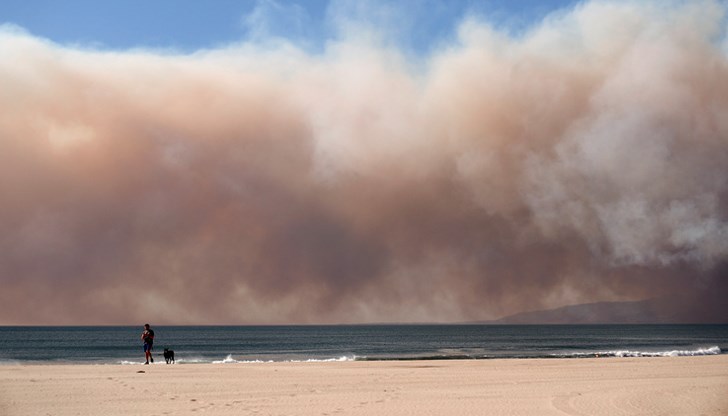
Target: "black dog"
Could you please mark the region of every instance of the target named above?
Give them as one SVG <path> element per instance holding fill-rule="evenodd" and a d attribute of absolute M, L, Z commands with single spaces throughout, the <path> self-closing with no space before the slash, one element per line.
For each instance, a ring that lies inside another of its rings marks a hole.
<path fill-rule="evenodd" d="M 174 351 L 169 349 L 165 348 L 163 354 L 165 360 L 167 364 L 174 363 L 175 363 L 175 360 Z"/>

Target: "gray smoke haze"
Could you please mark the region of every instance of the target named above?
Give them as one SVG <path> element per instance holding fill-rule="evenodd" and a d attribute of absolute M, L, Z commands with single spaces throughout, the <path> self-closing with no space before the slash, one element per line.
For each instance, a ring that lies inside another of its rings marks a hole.
<path fill-rule="evenodd" d="M 728 54 L 724 4 L 710 1 L 645 3 L 597 1 L 549 17 L 522 37 L 509 37 L 476 20 L 468 19 L 459 27 L 458 40 L 435 51 L 423 64 L 353 28 L 317 55 L 287 43 L 247 43 L 189 54 L 149 51 L 105 51 L 56 45 L 6 25 L 0 34 L 0 324 L 275 323 L 485 320 L 525 311 L 586 302 L 645 299 L 687 293 L 674 305 L 676 321 L 728 320 L 728 168 Z"/>

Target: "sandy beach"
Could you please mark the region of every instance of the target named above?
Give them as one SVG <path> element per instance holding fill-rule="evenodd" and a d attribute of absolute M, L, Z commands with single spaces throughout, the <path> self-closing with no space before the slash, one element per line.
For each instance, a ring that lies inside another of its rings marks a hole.
<path fill-rule="evenodd" d="M 728 355 L 697 357 L 515 360 L 371 362 L 211 364 L 174 365 L 9 365 L 0 367 L 0 414 L 5 416 L 126 415 L 412 415 L 727 415 L 728 409 Z"/>

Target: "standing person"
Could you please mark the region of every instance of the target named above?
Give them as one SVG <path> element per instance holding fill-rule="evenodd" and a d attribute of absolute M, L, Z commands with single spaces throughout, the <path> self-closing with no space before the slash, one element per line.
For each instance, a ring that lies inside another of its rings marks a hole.
<path fill-rule="evenodd" d="M 143 340 L 143 347 L 145 354 L 146 361 L 145 364 L 149 364 L 150 360 L 153 364 L 152 350 L 153 346 L 154 335 L 154 331 L 151 329 L 149 324 L 144 324 L 144 330 L 141 335 L 141 339 Z"/>

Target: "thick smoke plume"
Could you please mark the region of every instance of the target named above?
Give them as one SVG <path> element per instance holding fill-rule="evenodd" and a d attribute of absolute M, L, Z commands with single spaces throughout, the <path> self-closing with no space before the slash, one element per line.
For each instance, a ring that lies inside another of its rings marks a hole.
<path fill-rule="evenodd" d="M 230 323 L 456 321 L 494 319 L 508 314 L 586 302 L 680 297 L 669 305 L 674 321 L 728 320 L 726 263 L 728 259 L 728 65 L 723 4 L 714 2 L 618 2 L 588 2 L 570 11 L 550 16 L 523 36 L 510 37 L 472 18 L 459 27 L 458 40 L 415 62 L 390 45 L 354 30 L 328 43 L 324 53 L 310 54 L 286 42 L 242 44 L 188 54 L 139 50 L 118 52 L 60 46 L 7 26 L 0 35 L 0 324 Z"/>

